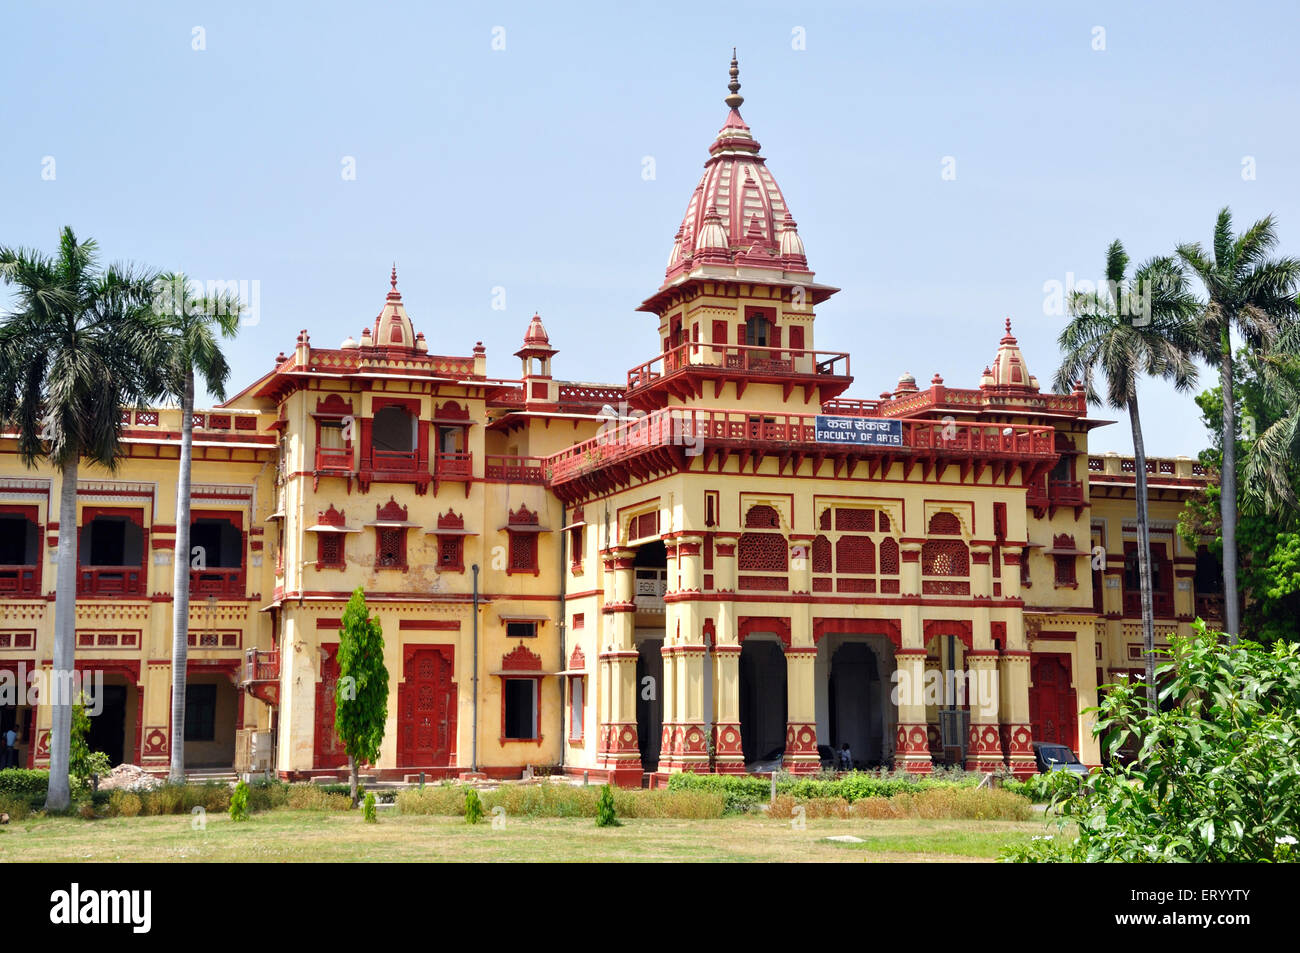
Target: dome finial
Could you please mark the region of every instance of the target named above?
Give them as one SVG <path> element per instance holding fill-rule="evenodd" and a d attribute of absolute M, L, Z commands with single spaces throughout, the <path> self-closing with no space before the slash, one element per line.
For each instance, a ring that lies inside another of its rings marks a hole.
<path fill-rule="evenodd" d="M 396 292 L 397 279 L 395 262 L 394 261 L 390 277 L 390 282 L 392 290 Z"/>
<path fill-rule="evenodd" d="M 744 98 L 739 93 L 741 85 L 738 79 L 739 72 L 735 46 L 733 49 L 733 56 L 731 60 L 729 72 L 730 80 L 728 87 L 730 93 L 723 101 L 732 109 L 737 109 L 744 103 Z"/>

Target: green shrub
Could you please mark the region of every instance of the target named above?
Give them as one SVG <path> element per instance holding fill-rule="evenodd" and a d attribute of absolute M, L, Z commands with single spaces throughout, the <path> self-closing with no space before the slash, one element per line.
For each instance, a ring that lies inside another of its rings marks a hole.
<path fill-rule="evenodd" d="M 363 816 L 365 822 L 373 823 L 377 823 L 377 812 L 375 804 L 375 795 L 371 792 L 367 792 L 364 797 L 363 804 Z"/>
<path fill-rule="evenodd" d="M 1034 814 L 1030 801 L 1020 796 L 1000 789 L 979 789 L 947 786 L 898 793 L 891 797 L 866 797 L 850 802 L 843 798 L 825 798 L 799 799 L 787 794 L 779 794 L 770 809 L 769 816 L 782 820 L 792 818 L 796 807 L 803 806 L 807 818 L 935 819 L 944 820 L 962 819 L 975 820 L 1030 820 Z"/>
<path fill-rule="evenodd" d="M 238 822 L 249 820 L 248 802 L 249 798 L 249 790 L 246 782 L 239 780 L 230 799 L 229 814 L 233 821 Z"/>
<path fill-rule="evenodd" d="M 142 808 L 142 801 L 138 794 L 123 790 L 111 790 L 108 812 L 109 816 L 117 816 L 131 818 L 138 816 Z"/>
<path fill-rule="evenodd" d="M 0 772 L 0 799 L 23 800 L 29 808 L 38 810 L 42 807 L 46 797 L 48 785 L 48 770 L 10 769 Z"/>
<path fill-rule="evenodd" d="M 1289 857 L 1289 844 L 1300 824 L 1300 645 L 1280 640 L 1268 649 L 1246 640 L 1231 646 L 1197 620 L 1193 635 L 1161 653 L 1176 661 L 1161 666 L 1163 710 L 1147 701 L 1145 686 L 1123 679 L 1108 691 L 1099 709 L 1094 729 L 1108 752 L 1136 746 L 1136 760 L 1126 767 L 1115 761 L 1090 775 L 1086 787 L 1077 775 L 1050 782 L 1061 785 L 1052 802 L 1062 827 L 1071 820 L 1078 826 L 1076 838 L 1035 842 L 1035 847 L 1004 850 L 1001 859 L 1016 861 L 1047 859 L 1085 861 L 1272 862 Z"/>
<path fill-rule="evenodd" d="M 616 812 L 614 797 L 609 784 L 605 784 L 601 786 L 599 798 L 597 804 L 596 825 L 599 827 L 620 826 Z"/>
<path fill-rule="evenodd" d="M 463 815 L 465 808 L 465 799 L 459 785 L 444 785 L 440 784 L 421 788 L 411 788 L 400 791 L 396 798 L 396 808 L 399 813 L 405 815 L 433 815 L 448 816 Z"/>
<path fill-rule="evenodd" d="M 32 806 L 27 798 L 10 795 L 0 795 L 0 813 L 9 813 L 11 821 L 18 821 L 26 819 L 32 811 Z"/>
<path fill-rule="evenodd" d="M 898 771 L 890 772 L 854 771 L 832 777 L 828 775 L 799 777 L 779 773 L 777 777 L 777 794 L 805 801 L 824 799 L 843 800 L 851 803 L 864 798 L 890 797 L 899 794 L 941 789 L 973 788 L 982 776 L 958 770 L 937 769 L 933 775 L 927 776 Z M 689 773 L 675 774 L 668 781 L 668 791 L 694 790 L 717 793 L 724 796 L 726 813 L 751 811 L 768 802 L 771 796 L 771 781 L 768 777 L 748 775 L 700 775 Z"/>
<path fill-rule="evenodd" d="M 484 805 L 476 790 L 472 788 L 467 788 L 464 795 L 465 809 L 464 815 L 467 824 L 478 824 L 484 816 Z"/>

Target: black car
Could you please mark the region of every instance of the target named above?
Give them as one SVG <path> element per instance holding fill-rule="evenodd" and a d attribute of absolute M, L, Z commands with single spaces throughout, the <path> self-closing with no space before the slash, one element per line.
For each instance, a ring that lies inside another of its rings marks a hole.
<path fill-rule="evenodd" d="M 1037 768 L 1040 773 L 1065 770 L 1085 776 L 1089 771 L 1079 760 L 1073 751 L 1067 747 L 1058 743 L 1034 742 L 1033 747 Z"/>

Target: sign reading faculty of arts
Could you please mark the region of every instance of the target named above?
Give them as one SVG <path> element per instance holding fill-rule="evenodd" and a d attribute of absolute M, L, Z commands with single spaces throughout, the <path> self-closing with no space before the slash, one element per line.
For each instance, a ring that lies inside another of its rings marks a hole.
<path fill-rule="evenodd" d="M 902 420 L 855 417 L 840 417 L 817 415 L 815 419 L 816 440 L 820 442 L 880 446 L 902 446 Z"/>

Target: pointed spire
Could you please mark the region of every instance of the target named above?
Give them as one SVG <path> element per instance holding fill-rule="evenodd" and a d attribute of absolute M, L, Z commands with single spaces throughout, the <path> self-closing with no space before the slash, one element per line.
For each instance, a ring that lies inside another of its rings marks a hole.
<path fill-rule="evenodd" d="M 744 103 L 744 97 L 739 94 L 741 85 L 738 79 L 739 72 L 735 49 L 733 46 L 733 56 L 731 60 L 729 70 L 730 80 L 728 87 L 730 94 L 724 98 L 725 104 L 732 109 L 737 109 Z"/>

